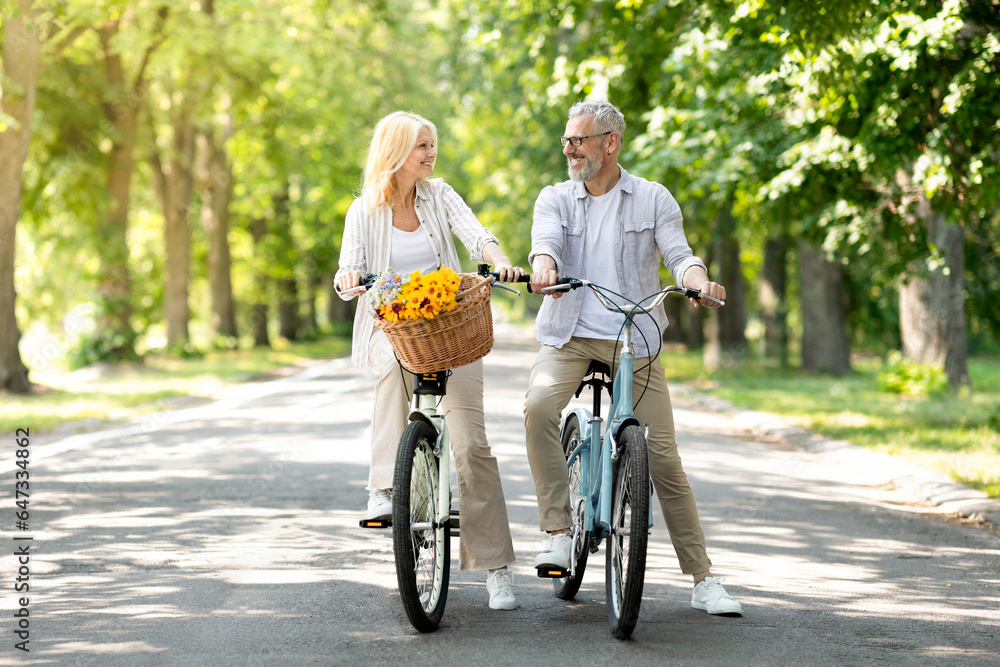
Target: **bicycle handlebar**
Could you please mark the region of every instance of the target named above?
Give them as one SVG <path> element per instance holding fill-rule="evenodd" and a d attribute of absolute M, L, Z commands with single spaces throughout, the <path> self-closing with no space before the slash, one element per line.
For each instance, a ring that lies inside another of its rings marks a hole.
<path fill-rule="evenodd" d="M 334 285 L 336 293 L 342 297 L 352 298 L 369 290 L 374 284 L 378 276 L 374 273 L 367 273 L 362 275 L 358 286 L 342 291 L 335 281 Z M 493 284 L 498 287 L 505 289 L 519 295 L 519 291 L 509 287 L 499 280 L 500 274 L 496 271 L 489 271 L 489 264 L 479 264 L 477 273 L 481 276 L 493 279 Z M 530 283 L 530 275 L 526 274 L 519 277 L 517 280 L 508 282 Z M 529 284 L 528 291 L 532 291 Z"/>
<path fill-rule="evenodd" d="M 569 291 L 583 287 L 589 287 L 601 303 L 607 310 L 631 316 L 638 312 L 650 313 L 661 304 L 668 294 L 674 293 L 699 301 L 705 299 L 724 306 L 725 302 L 709 295 L 703 294 L 697 289 L 674 285 L 665 288 L 656 294 L 643 300 L 638 304 L 634 304 L 625 311 L 623 306 L 616 304 L 608 299 L 600 290 L 598 286 L 587 280 L 564 276 L 557 278 L 556 284 L 542 289 L 543 294 L 558 291 Z M 639 305 L 650 298 L 654 300 L 647 306 Z"/>

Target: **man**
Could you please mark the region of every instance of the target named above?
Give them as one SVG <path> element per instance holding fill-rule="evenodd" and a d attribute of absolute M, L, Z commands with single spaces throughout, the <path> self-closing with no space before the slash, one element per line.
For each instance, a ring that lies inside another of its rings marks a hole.
<path fill-rule="evenodd" d="M 724 301 L 725 287 L 709 280 L 705 264 L 693 254 L 684 236 L 680 208 L 666 187 L 631 175 L 617 163 L 626 125 L 622 113 L 607 101 L 577 103 L 570 110 L 563 143 L 571 180 L 543 189 L 535 204 L 530 257 L 533 292 L 554 284 L 560 274 L 583 278 L 623 294 L 635 302 L 658 291 L 660 256 L 678 283 Z M 616 345 L 622 318 L 604 309 L 587 288 L 545 297 L 536 321 L 536 338 L 542 346 L 532 368 L 525 406 L 527 452 L 536 487 L 541 530 L 551 533 L 544 551 L 534 560 L 535 567 L 569 567 L 571 547 L 569 489 L 565 459 L 559 439 L 559 418 L 594 358 L 616 366 Z M 634 397 L 643 396 L 634 411 L 640 423 L 649 424 L 648 445 L 651 477 L 682 571 L 693 576 L 692 606 L 712 614 L 740 615 L 742 610 L 712 574 L 693 494 L 677 451 L 671 405 L 664 371 L 655 355 L 666 318 L 661 306 L 654 318 L 637 318 L 635 341 L 637 370 L 652 361 L 647 383 L 646 372 L 635 374 Z M 700 305 L 719 307 L 707 299 Z"/>

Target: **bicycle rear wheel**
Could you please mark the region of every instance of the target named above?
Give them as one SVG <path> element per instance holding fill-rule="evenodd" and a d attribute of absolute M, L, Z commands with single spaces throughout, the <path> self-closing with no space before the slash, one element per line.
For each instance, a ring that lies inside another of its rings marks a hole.
<path fill-rule="evenodd" d="M 573 525 L 572 534 L 577 537 L 574 542 L 574 547 L 571 557 L 576 561 L 575 574 L 552 580 L 556 596 L 561 599 L 572 600 L 581 586 L 589 554 L 590 533 L 586 531 L 585 500 L 581 486 L 581 468 L 583 461 L 578 456 L 569 466 L 568 471 L 570 486 L 570 499 Z M 562 446 L 567 459 L 580 442 L 581 433 L 577 415 L 569 415 L 563 431 Z"/>
<path fill-rule="evenodd" d="M 413 421 L 405 429 L 400 441 L 394 478 L 393 503 L 393 543 L 398 587 L 407 616 L 413 626 L 421 632 L 431 632 L 437 629 L 442 617 L 446 602 L 450 568 L 450 530 L 448 521 L 439 523 L 438 460 L 432 449 L 438 434 L 433 427 L 423 421 Z"/>
<path fill-rule="evenodd" d="M 637 622 L 642 598 L 648 537 L 649 501 L 650 497 L 648 463 L 645 438 L 642 429 L 635 425 L 628 425 L 620 432 L 618 438 L 618 460 L 614 463 L 611 507 L 612 531 L 608 541 L 606 560 L 606 593 L 608 617 L 612 635 L 620 640 L 630 636 Z"/>

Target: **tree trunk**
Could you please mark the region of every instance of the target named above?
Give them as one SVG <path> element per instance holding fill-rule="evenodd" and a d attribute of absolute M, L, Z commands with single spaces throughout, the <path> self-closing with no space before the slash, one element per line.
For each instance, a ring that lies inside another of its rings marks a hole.
<path fill-rule="evenodd" d="M 904 356 L 920 362 L 942 365 L 953 387 L 969 384 L 965 331 L 964 286 L 964 231 L 962 227 L 948 222 L 944 214 L 932 211 L 929 201 L 922 194 L 917 203 L 917 213 L 928 231 L 928 239 L 943 254 L 944 264 L 929 271 L 929 275 L 925 277 L 915 272 L 903 284 L 900 291 L 900 313 L 901 333 Z"/>
<path fill-rule="evenodd" d="M 342 300 L 336 292 L 333 277 L 329 276 L 324 279 L 327 294 L 326 303 L 326 314 L 328 322 L 332 325 L 338 322 L 352 322 L 357 307 L 365 307 L 361 303 L 364 297 L 360 297 L 347 301 Z"/>
<path fill-rule="evenodd" d="M 722 365 L 740 361 L 745 353 L 746 343 L 745 334 L 744 291 L 739 242 L 735 235 L 736 222 L 731 210 L 732 200 L 731 196 L 716 218 L 715 240 L 713 246 L 710 278 L 724 286 L 727 294 L 726 305 L 722 308 L 712 311 L 706 322 L 706 343 L 703 354 L 703 364 L 708 371 L 718 370 Z"/>
<path fill-rule="evenodd" d="M 132 283 L 129 268 L 129 249 L 127 236 L 130 201 L 130 181 L 134 166 L 134 152 L 141 102 L 145 92 L 142 68 L 132 85 L 127 84 L 122 58 L 112 44 L 119 31 L 119 19 L 113 19 L 98 30 L 102 45 L 102 54 L 109 86 L 115 95 L 115 100 L 102 105 L 105 116 L 114 129 L 112 146 L 109 157 L 108 190 L 111 201 L 111 210 L 99 219 L 98 236 L 102 239 L 99 275 L 99 331 L 115 341 L 111 356 L 121 359 L 133 355 L 136 335 L 131 323 L 132 308 L 131 301 Z"/>
<path fill-rule="evenodd" d="M 770 238 L 766 243 L 764 261 L 759 288 L 762 321 L 764 326 L 765 355 L 770 358 L 777 359 L 781 368 L 786 368 L 788 364 L 787 287 L 787 267 L 788 235 L 782 235 Z"/>
<path fill-rule="evenodd" d="M 301 319 L 299 313 L 298 290 L 298 282 L 294 277 L 278 280 L 279 292 L 278 310 L 280 335 L 290 341 L 298 340 L 298 335 L 301 324 Z"/>
<path fill-rule="evenodd" d="M 153 172 L 156 179 L 165 221 L 166 269 L 166 282 L 164 294 L 165 316 L 167 327 L 167 344 L 170 349 L 185 345 L 189 340 L 189 328 L 190 312 L 188 296 L 190 271 L 191 233 L 188 217 L 193 181 L 194 129 L 192 120 L 196 95 L 194 91 L 188 90 L 182 94 L 182 100 L 172 116 L 172 137 L 168 159 L 165 163 L 155 150 L 152 155 Z"/>
<path fill-rule="evenodd" d="M 846 310 L 844 304 L 843 268 L 838 264 L 827 261 L 823 252 L 804 240 L 798 243 L 800 295 L 803 325 L 802 344 L 802 370 L 842 375 L 850 371 L 850 350 L 846 327 Z"/>
<path fill-rule="evenodd" d="M 665 312 L 668 320 L 668 325 L 663 333 L 663 339 L 664 343 L 684 344 L 686 339 L 684 312 L 685 304 L 683 299 L 675 298 L 669 298 L 664 301 Z"/>
<path fill-rule="evenodd" d="M 267 301 L 268 285 L 269 279 L 265 270 L 266 264 L 266 251 L 263 240 L 267 232 L 267 221 L 262 218 L 251 219 L 250 230 L 254 240 L 255 266 L 256 275 L 254 279 L 255 285 L 255 291 L 251 324 L 255 347 L 270 347 L 268 328 L 268 321 L 269 315 Z"/>
<path fill-rule="evenodd" d="M 202 153 L 206 156 L 206 168 L 202 178 L 203 200 L 201 218 L 209 242 L 208 265 L 208 274 L 211 296 L 211 323 L 216 336 L 227 338 L 238 338 L 231 275 L 231 258 L 229 240 L 229 207 L 232 197 L 233 182 L 231 166 L 226 155 L 224 143 L 230 132 L 231 124 L 227 120 L 227 129 L 223 133 L 222 141 L 217 141 L 213 130 L 209 129 L 202 133 L 200 139 Z"/>
<path fill-rule="evenodd" d="M 14 274 L 16 243 L 16 227 L 22 208 L 23 167 L 30 143 L 31 121 L 35 105 L 37 83 L 41 68 L 41 41 L 36 28 L 32 27 L 36 13 L 30 0 L 19 0 L 18 4 L 22 14 L 5 19 L 2 54 L 4 85 L 0 86 L 0 111 L 14 119 L 14 125 L 0 133 L 0 389 L 19 394 L 29 393 L 31 389 L 27 368 L 22 361 L 19 350 L 20 332 L 16 320 Z M 27 25 L 24 19 L 25 15 L 29 20 Z"/>

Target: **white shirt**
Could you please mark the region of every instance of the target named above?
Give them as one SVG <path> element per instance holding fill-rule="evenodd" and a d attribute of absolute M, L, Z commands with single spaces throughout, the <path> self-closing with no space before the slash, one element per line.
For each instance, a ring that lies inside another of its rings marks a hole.
<path fill-rule="evenodd" d="M 588 218 L 585 224 L 584 235 L 585 250 L 590 258 L 587 268 L 588 279 L 599 285 L 612 286 L 617 285 L 618 281 L 613 251 L 616 234 L 615 220 L 621 193 L 621 178 L 609 192 L 599 196 L 589 195 Z M 590 289 L 584 289 L 583 301 L 577 325 L 573 335 L 578 337 L 611 340 L 617 339 L 624 318 L 618 314 L 607 311 Z M 620 300 L 612 298 L 616 303 Z"/>
<path fill-rule="evenodd" d="M 425 275 L 438 269 L 437 257 L 431 244 L 424 225 L 419 225 L 415 231 L 405 231 L 392 227 L 391 239 L 390 265 L 405 277 L 418 269 Z"/>

